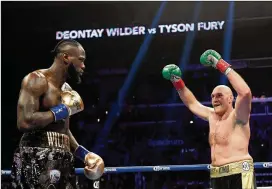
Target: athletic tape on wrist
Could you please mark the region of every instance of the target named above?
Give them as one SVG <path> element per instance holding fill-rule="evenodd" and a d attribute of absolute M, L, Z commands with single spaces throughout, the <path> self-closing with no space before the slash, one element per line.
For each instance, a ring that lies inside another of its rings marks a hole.
<path fill-rule="evenodd" d="M 85 156 L 89 153 L 91 152 L 89 151 L 85 148 L 83 146 L 79 145 L 77 149 L 76 149 L 74 153 L 76 157 L 80 159 L 80 160 L 84 162 L 85 160 Z"/>
<path fill-rule="evenodd" d="M 57 121 L 67 118 L 69 115 L 69 111 L 67 107 L 63 104 L 60 104 L 54 107 L 50 108 L 51 111 L 54 115 L 55 121 Z"/>
<path fill-rule="evenodd" d="M 224 74 L 225 74 L 227 77 L 228 73 L 233 69 L 229 67 L 229 69 L 228 67 Z"/>

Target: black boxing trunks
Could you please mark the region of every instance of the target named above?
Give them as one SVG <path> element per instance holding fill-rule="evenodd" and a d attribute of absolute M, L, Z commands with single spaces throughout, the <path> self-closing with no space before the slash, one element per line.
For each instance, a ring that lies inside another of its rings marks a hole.
<path fill-rule="evenodd" d="M 25 133 L 21 139 L 19 147 L 15 152 L 12 167 L 11 173 L 12 183 L 12 188 L 19 189 L 76 189 L 76 178 L 74 166 L 74 157 L 70 150 L 69 138 L 67 135 L 55 132 L 35 131 L 36 132 Z"/>
<path fill-rule="evenodd" d="M 211 178 L 211 188 L 214 189 L 256 189 L 256 183 L 254 171 L 254 165 L 252 160 L 243 160 L 245 161 L 241 161 L 228 164 L 222 166 L 216 167 L 211 166 L 210 174 Z"/>

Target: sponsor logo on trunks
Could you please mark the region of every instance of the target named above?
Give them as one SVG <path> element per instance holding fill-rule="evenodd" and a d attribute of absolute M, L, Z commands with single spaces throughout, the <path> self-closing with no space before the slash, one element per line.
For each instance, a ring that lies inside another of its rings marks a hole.
<path fill-rule="evenodd" d="M 117 172 L 117 169 L 115 168 L 104 168 L 104 172 Z"/>
<path fill-rule="evenodd" d="M 61 172 L 58 170 L 50 170 L 49 177 L 50 175 L 50 183 L 57 183 L 60 179 Z"/>
<path fill-rule="evenodd" d="M 272 162 L 266 162 L 264 163 L 263 164 L 264 169 L 265 168 L 269 168 L 272 167 Z"/>
<path fill-rule="evenodd" d="M 153 170 L 156 171 L 169 171 L 170 169 L 170 167 L 162 166 L 157 166 L 153 167 Z"/>
<path fill-rule="evenodd" d="M 223 166 L 219 167 L 219 174 L 225 173 L 229 173 L 230 169 L 229 170 L 229 165 L 225 165 L 227 166 Z"/>
<path fill-rule="evenodd" d="M 99 181 L 95 181 L 93 184 L 93 187 L 96 189 L 100 188 L 99 187 Z"/>
<path fill-rule="evenodd" d="M 69 140 L 67 136 L 63 134 L 55 132 L 47 132 L 48 144 L 50 146 L 60 148 L 64 148 L 68 146 L 69 146 Z"/>
<path fill-rule="evenodd" d="M 249 171 L 250 170 L 250 166 L 248 162 L 243 162 L 242 165 L 242 169 L 245 171 Z"/>

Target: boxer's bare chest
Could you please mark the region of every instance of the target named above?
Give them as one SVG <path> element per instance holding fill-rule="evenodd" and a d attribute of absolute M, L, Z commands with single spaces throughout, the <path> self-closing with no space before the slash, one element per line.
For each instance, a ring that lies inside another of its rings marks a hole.
<path fill-rule="evenodd" d="M 61 88 L 56 86 L 56 84 L 51 81 L 47 77 L 48 86 L 47 91 L 39 98 L 40 103 L 39 107 L 40 111 L 47 111 L 52 107 L 56 106 L 61 103 L 61 95 L 62 91 Z M 51 124 L 47 126 L 47 129 L 51 131 L 59 132 L 65 134 L 66 134 L 68 128 L 65 128 L 69 126 L 64 122 L 70 121 L 68 119 L 66 120 L 62 120 Z M 45 75 L 47 75 L 46 73 Z"/>
<path fill-rule="evenodd" d="M 56 87 L 53 83 L 49 82 L 48 83 L 48 90 L 41 96 L 40 101 L 40 108 L 46 110 L 47 110 L 52 107 L 58 105 L 60 102 L 61 104 L 61 89 Z"/>
<path fill-rule="evenodd" d="M 211 117 L 209 121 L 210 128 L 209 137 L 209 141 L 210 145 L 227 145 L 229 144 L 231 135 L 233 131 L 233 122 L 230 116 L 229 118 L 228 118 L 224 120 L 221 120 L 214 117 Z"/>

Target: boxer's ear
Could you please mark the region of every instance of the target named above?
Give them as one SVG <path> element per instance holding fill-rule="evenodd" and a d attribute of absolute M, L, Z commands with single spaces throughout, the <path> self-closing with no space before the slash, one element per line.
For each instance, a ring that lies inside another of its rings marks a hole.
<path fill-rule="evenodd" d="M 229 104 L 233 104 L 232 103 L 234 99 L 233 95 L 230 95 L 229 100 Z"/>
<path fill-rule="evenodd" d="M 70 63 L 69 56 L 67 53 L 63 53 L 62 56 L 63 62 L 67 65 Z"/>

